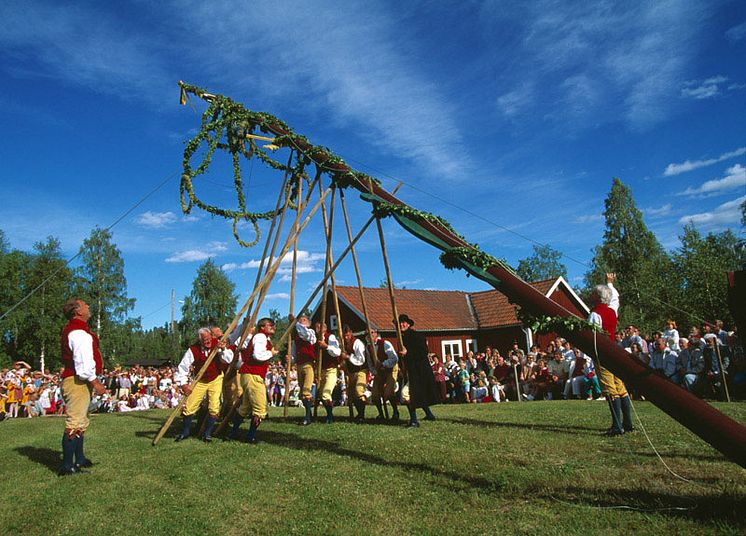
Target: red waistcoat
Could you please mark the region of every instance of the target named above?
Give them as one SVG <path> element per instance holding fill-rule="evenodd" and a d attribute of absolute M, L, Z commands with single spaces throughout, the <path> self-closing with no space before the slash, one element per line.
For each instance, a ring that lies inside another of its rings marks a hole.
<path fill-rule="evenodd" d="M 294 338 L 296 350 L 296 365 L 300 366 L 308 363 L 312 363 L 316 360 L 315 345 L 300 338 L 296 330 Z"/>
<path fill-rule="evenodd" d="M 615 337 L 617 325 L 617 313 L 606 304 L 600 304 L 593 310 L 602 318 L 602 328 L 608 335 L 611 341 L 615 343 Z"/>
<path fill-rule="evenodd" d="M 241 351 L 242 365 L 239 370 L 239 373 L 244 374 L 252 374 L 260 376 L 263 380 L 265 378 L 269 367 L 269 360 L 265 361 L 257 361 L 253 356 L 254 345 L 253 336 L 248 346 Z M 266 349 L 271 350 L 273 346 L 269 337 L 267 337 Z"/>
<path fill-rule="evenodd" d="M 327 350 L 323 348 L 322 353 L 322 369 L 332 368 L 339 366 L 339 358 L 331 356 Z M 328 344 L 329 338 L 332 332 L 328 331 L 324 331 L 323 338 L 324 342 Z"/>
<path fill-rule="evenodd" d="M 99 340 L 96 334 L 90 331 L 86 322 L 79 319 L 71 319 L 63 329 L 61 335 L 61 352 L 64 368 L 61 377 L 64 378 L 76 375 L 72 350 L 70 348 L 68 336 L 71 332 L 77 330 L 82 330 L 89 334 L 92 338 L 93 354 L 95 365 L 96 374 L 101 374 L 103 371 L 103 362 L 99 347 Z"/>
<path fill-rule="evenodd" d="M 194 358 L 193 366 L 196 375 L 203 366 L 212 351 L 212 348 L 203 350 L 200 344 L 189 346 Z M 199 382 L 208 383 L 214 380 L 223 372 L 221 364 L 220 357 L 216 354 L 200 380 Z"/>

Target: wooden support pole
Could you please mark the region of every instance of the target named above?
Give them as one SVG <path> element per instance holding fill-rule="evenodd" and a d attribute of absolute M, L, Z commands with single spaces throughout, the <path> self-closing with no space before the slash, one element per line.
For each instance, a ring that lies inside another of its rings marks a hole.
<path fill-rule="evenodd" d="M 317 355 L 317 361 L 315 382 L 316 388 L 313 413 L 314 418 L 318 416 L 318 404 L 321 400 L 322 395 L 321 390 L 322 380 L 321 375 L 323 371 L 322 365 L 324 349 L 320 345 Z M 325 216 L 324 221 L 326 244 L 325 267 L 325 282 L 332 274 L 329 270 L 332 264 L 331 255 L 331 237 L 330 230 L 327 225 Z M 324 285 L 322 299 L 320 323 L 321 325 L 321 332 L 316 334 L 319 341 L 323 341 L 324 331 L 324 326 L 326 323 L 327 301 L 328 289 L 326 282 Z M 322 215 L 326 216 L 326 211 L 325 204 L 322 203 Z"/>
<path fill-rule="evenodd" d="M 293 244 L 293 255 L 291 275 L 291 285 L 289 302 L 289 312 L 295 317 L 294 307 L 295 289 L 297 273 L 297 263 L 298 241 L 297 230 L 300 217 L 300 201 L 302 194 L 302 178 L 299 176 L 298 181 L 297 205 L 296 218 L 294 225 L 296 235 Z M 288 340 L 287 347 L 285 385 L 285 392 L 283 408 L 283 417 L 287 418 L 288 414 L 289 399 L 290 393 L 290 375 L 292 363 L 292 340 Z"/>
<path fill-rule="evenodd" d="M 306 217 L 302 225 L 298 228 L 297 233 L 291 233 L 278 258 L 274 261 L 272 270 L 267 272 L 264 277 L 253 291 L 251 295 L 244 305 L 239 311 L 219 341 L 223 342 L 227 340 L 229 334 L 234 330 L 237 325 L 239 320 L 244 314 L 253 300 L 260 291 L 269 281 L 279 267 L 282 258 L 288 251 L 295 237 L 303 231 L 310 221 L 313 215 L 318 209 L 326 196 L 331 190 L 329 187 L 323 194 Z M 188 397 L 183 397 L 181 401 L 177 406 L 164 424 L 154 440 L 152 445 L 157 445 L 183 407 Z M 192 387 L 199 381 L 214 358 L 217 351 L 217 346 L 211 352 L 204 364 L 191 384 Z"/>
<path fill-rule="evenodd" d="M 718 360 L 721 380 L 727 402 L 731 402 L 731 401 L 727 384 L 725 371 L 721 353 L 720 349 L 720 345 L 716 334 L 715 343 L 715 350 Z"/>
<path fill-rule="evenodd" d="M 376 222 L 378 231 L 382 254 L 387 280 L 390 302 L 394 318 L 393 321 L 395 325 L 400 352 L 404 347 L 401 330 L 398 320 L 398 313 L 394 293 L 394 287 L 391 275 L 384 235 L 380 219 L 376 218 Z"/>

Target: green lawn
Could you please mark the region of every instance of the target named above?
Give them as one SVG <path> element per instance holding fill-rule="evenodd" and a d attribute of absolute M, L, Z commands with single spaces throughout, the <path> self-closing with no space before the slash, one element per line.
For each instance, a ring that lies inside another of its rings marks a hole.
<path fill-rule="evenodd" d="M 150 443 L 168 413 L 164 411 L 94 416 L 86 441 L 87 455 L 97 463 L 86 475 L 57 478 L 62 419 L 56 417 L 0 422 L 4 442 L 0 456 L 0 494 L 0 533 L 51 534 L 248 534 L 600 534 L 743 534 L 746 529 L 746 473 L 647 402 L 635 405 L 653 440 L 669 466 L 692 484 L 671 476 L 652 451 L 641 431 L 618 438 L 601 438 L 600 431 L 608 426 L 608 407 L 602 402 L 568 401 L 436 407 L 437 422 L 424 422 L 419 430 L 383 425 L 356 425 L 347 422 L 347 408 L 337 408 L 335 425 L 298 426 L 300 410 L 291 410 L 292 419 L 284 421 L 278 408 L 259 430 L 259 445 L 217 441 L 209 445 L 193 439 L 174 444 L 179 419 L 157 448 Z M 717 405 L 741 423 L 746 423 L 746 402 Z"/>

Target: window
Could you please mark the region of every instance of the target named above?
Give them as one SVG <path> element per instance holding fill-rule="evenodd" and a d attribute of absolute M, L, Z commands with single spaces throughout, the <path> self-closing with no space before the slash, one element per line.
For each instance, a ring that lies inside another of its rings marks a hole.
<path fill-rule="evenodd" d="M 329 330 L 332 332 L 336 332 L 337 328 L 338 328 L 337 317 L 336 315 L 330 315 L 330 323 Z"/>
<path fill-rule="evenodd" d="M 442 350 L 443 356 L 451 356 L 456 360 L 463 357 L 462 342 L 459 340 L 451 340 L 449 341 L 442 341 Z"/>
<path fill-rule="evenodd" d="M 475 355 L 477 352 L 477 344 L 476 339 L 466 339 L 465 344 L 467 353 L 470 351 L 474 353 Z"/>

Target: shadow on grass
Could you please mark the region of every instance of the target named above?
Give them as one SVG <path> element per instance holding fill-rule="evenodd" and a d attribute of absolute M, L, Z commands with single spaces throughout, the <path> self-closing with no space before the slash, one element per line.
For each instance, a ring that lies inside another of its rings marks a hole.
<path fill-rule="evenodd" d="M 697 452 L 688 453 L 682 452 L 670 452 L 660 451 L 661 457 L 665 460 L 674 458 L 696 462 L 709 461 L 721 463 L 722 462 L 728 462 L 728 459 L 721 455 L 708 455 Z M 631 456 L 640 457 L 653 458 L 657 459 L 656 453 L 650 450 L 637 450 L 633 451 L 629 450 Z M 618 450 L 609 448 L 599 447 L 599 451 L 610 453 L 618 453 Z"/>
<path fill-rule="evenodd" d="M 555 432 L 576 435 L 588 435 L 588 432 L 595 433 L 600 433 L 602 430 L 597 427 L 593 427 L 570 425 L 556 425 L 537 423 L 532 423 L 528 424 L 524 423 L 489 421 L 467 418 L 439 418 L 440 421 L 460 424 L 477 426 L 481 428 L 514 428 L 524 430 L 528 429 Z"/>
<path fill-rule="evenodd" d="M 704 522 L 713 522 L 721 525 L 725 523 L 740 527 L 746 526 L 746 518 L 742 515 L 746 508 L 746 495 L 726 491 L 709 495 L 678 494 L 644 489 L 615 489 L 603 490 L 575 487 L 566 487 L 549 494 L 544 490 L 535 494 L 528 491 L 527 495 L 551 501 L 558 501 L 569 506 L 597 508 L 603 510 L 630 510 Z"/>
<path fill-rule="evenodd" d="M 436 468 L 424 463 L 400 461 L 384 458 L 368 452 L 363 452 L 344 447 L 337 442 L 303 437 L 297 435 L 274 431 L 264 431 L 261 440 L 271 444 L 293 449 L 306 451 L 311 450 L 326 453 L 330 453 L 355 459 L 363 462 L 386 467 L 396 467 L 411 472 L 428 475 L 438 478 L 444 478 L 461 485 L 468 489 L 476 489 L 488 493 L 499 493 L 504 487 L 506 483 L 477 476 L 473 476 Z"/>
<path fill-rule="evenodd" d="M 26 457 L 30 460 L 46 467 L 53 472 L 56 473 L 61 463 L 60 452 L 52 449 L 27 446 L 14 448 L 17 453 Z"/>

